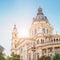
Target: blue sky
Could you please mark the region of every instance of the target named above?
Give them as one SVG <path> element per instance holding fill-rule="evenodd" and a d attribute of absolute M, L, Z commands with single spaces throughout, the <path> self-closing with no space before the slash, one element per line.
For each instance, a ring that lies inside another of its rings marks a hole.
<path fill-rule="evenodd" d="M 43 10 L 44 13 L 47 17 L 52 26 L 54 27 L 56 33 L 57 30 L 57 33 L 60 33 L 60 26 L 59 28 L 60 22 L 60 0 L 0 0 L 0 45 L 1 45 L 5 48 L 5 52 L 8 56 L 10 54 L 10 50 L 11 44 L 10 46 L 11 42 L 11 35 L 14 23 L 15 25 L 16 23 L 19 34 L 19 36 L 23 36 L 24 34 L 24 36 L 28 35 L 28 32 L 33 19 L 34 16 L 35 18 L 37 11 L 37 10 L 39 7 L 40 6 Z M 23 30 L 23 34 L 22 32 Z"/>

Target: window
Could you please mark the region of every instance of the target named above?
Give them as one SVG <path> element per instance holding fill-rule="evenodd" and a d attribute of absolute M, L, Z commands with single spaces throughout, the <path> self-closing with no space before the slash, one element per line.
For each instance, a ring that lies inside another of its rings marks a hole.
<path fill-rule="evenodd" d="M 39 44 L 39 38 L 37 41 L 37 44 Z"/>
<path fill-rule="evenodd" d="M 45 33 L 45 29 L 43 27 L 43 33 Z"/>
<path fill-rule="evenodd" d="M 45 40 L 41 39 L 41 43 L 44 43 L 44 41 Z"/>
<path fill-rule="evenodd" d="M 52 52 L 52 48 L 48 49 L 51 51 L 49 52 Z"/>
<path fill-rule="evenodd" d="M 46 31 L 47 35 L 48 33 L 48 28 Z"/>
<path fill-rule="evenodd" d="M 42 33 L 42 29 L 40 27 L 39 32 L 40 33 Z"/>
<path fill-rule="evenodd" d="M 17 35 L 18 34 L 15 34 L 15 38 Z"/>
<path fill-rule="evenodd" d="M 55 40 L 58 41 L 58 38 Z"/>
<path fill-rule="evenodd" d="M 15 49 L 17 47 L 15 43 Z"/>
<path fill-rule="evenodd" d="M 55 38 L 54 41 L 55 43 Z"/>

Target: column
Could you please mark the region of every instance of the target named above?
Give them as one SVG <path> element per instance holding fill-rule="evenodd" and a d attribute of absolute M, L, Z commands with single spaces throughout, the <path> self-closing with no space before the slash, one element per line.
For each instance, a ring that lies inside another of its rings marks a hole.
<path fill-rule="evenodd" d="M 42 55 L 42 49 L 40 49 L 39 53 L 39 57 L 43 56 Z"/>
<path fill-rule="evenodd" d="M 46 48 L 46 55 L 49 56 L 48 48 Z"/>
<path fill-rule="evenodd" d="M 53 55 L 55 55 L 55 48 L 53 46 Z"/>

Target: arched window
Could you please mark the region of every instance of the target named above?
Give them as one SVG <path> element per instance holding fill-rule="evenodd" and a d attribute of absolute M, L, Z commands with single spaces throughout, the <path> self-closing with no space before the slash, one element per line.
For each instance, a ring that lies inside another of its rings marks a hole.
<path fill-rule="evenodd" d="M 15 43 L 15 49 L 17 47 Z"/>
<path fill-rule="evenodd" d="M 41 43 L 44 43 L 44 41 L 45 40 L 41 39 Z"/>
<path fill-rule="evenodd" d="M 54 41 L 55 43 L 55 38 Z"/>
<path fill-rule="evenodd" d="M 15 34 L 15 38 L 17 35 L 18 34 Z"/>
<path fill-rule="evenodd" d="M 53 42 L 53 40 L 50 41 Z"/>
<path fill-rule="evenodd" d="M 37 44 L 39 44 L 39 38 L 37 41 Z"/>
<path fill-rule="evenodd" d="M 58 41 L 58 38 L 55 40 Z"/>
<path fill-rule="evenodd" d="M 44 40 L 42 40 L 42 43 L 44 43 Z"/>

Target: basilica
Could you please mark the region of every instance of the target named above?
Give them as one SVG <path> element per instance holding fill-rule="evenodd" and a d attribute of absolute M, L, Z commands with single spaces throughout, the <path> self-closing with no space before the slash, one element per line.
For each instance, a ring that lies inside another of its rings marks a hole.
<path fill-rule="evenodd" d="M 12 33 L 11 47 L 11 53 L 14 52 L 15 54 L 19 54 L 20 56 L 20 60 L 38 60 L 38 58 L 44 55 L 49 56 L 52 58 L 54 57 L 52 56 L 56 54 L 54 53 L 60 53 L 60 35 L 59 34 L 55 34 L 53 33 L 54 31 L 53 32 L 54 29 L 52 25 L 50 23 L 48 19 L 44 14 L 42 10 L 43 9 L 39 7 L 37 12 L 36 17 L 34 17 L 32 22 L 31 25 L 30 29 L 29 30 L 29 37 L 25 37 L 25 38 L 18 37 L 18 33 L 16 25 L 14 25 Z"/>

